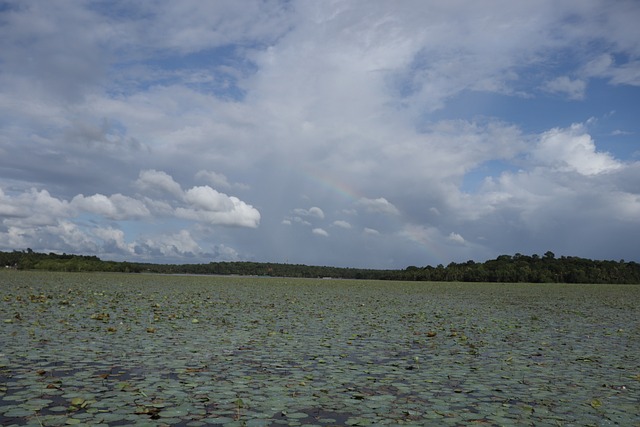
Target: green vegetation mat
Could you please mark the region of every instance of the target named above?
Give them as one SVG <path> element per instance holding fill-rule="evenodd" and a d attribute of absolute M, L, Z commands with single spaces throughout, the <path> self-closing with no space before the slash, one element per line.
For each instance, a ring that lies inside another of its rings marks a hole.
<path fill-rule="evenodd" d="M 233 277 L 24 272 L 0 270 L 0 425 L 60 426 L 65 425 L 229 426 L 426 425 L 640 425 L 640 285 L 489 284 L 296 279 Z"/>

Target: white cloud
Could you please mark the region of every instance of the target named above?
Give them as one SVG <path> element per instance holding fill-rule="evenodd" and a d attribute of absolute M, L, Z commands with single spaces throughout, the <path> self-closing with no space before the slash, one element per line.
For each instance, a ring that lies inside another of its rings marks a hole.
<path fill-rule="evenodd" d="M 64 218 L 70 215 L 72 211 L 67 201 L 58 199 L 51 196 L 47 190 L 39 190 L 32 188 L 16 196 L 7 195 L 0 188 L 0 215 L 6 218 L 2 221 L 7 225 L 34 226 L 42 226 L 55 224 L 59 218 Z"/>
<path fill-rule="evenodd" d="M 108 197 L 101 194 L 96 194 L 86 197 L 81 194 L 74 197 L 71 201 L 70 206 L 79 210 L 103 216 L 103 217 L 116 220 L 143 218 L 150 216 L 150 212 L 143 202 L 139 200 L 119 194 L 115 194 Z"/>
<path fill-rule="evenodd" d="M 157 250 L 165 256 L 180 256 L 186 254 L 194 254 L 201 252 L 201 248 L 191 235 L 189 231 L 185 230 L 181 230 L 177 233 L 156 236 L 153 238 L 148 238 L 142 241 L 147 250 Z"/>
<path fill-rule="evenodd" d="M 349 229 L 353 227 L 351 225 L 349 222 L 342 220 L 337 220 L 332 223 L 333 227 L 334 226 L 345 229 Z"/>
<path fill-rule="evenodd" d="M 312 224 L 308 221 L 305 220 L 300 217 L 294 216 L 296 217 L 289 218 L 291 219 L 287 218 L 283 221 L 292 221 L 299 224 L 306 226 L 311 226 Z"/>
<path fill-rule="evenodd" d="M 208 186 L 197 186 L 186 191 L 184 195 L 184 200 L 194 208 L 211 211 L 226 211 L 233 208 L 233 203 L 227 195 L 220 193 Z"/>
<path fill-rule="evenodd" d="M 372 228 L 366 227 L 363 229 L 363 233 L 366 235 L 375 236 L 380 234 L 381 233 L 377 230 Z"/>
<path fill-rule="evenodd" d="M 99 250 L 99 245 L 83 229 L 71 221 L 62 220 L 53 225 L 49 225 L 45 227 L 42 236 L 37 236 L 40 238 L 44 237 L 47 241 L 59 248 L 62 244 L 65 247 L 75 248 L 76 251 L 83 252 L 94 253 Z"/>
<path fill-rule="evenodd" d="M 156 212 L 161 212 L 166 215 L 173 212 L 176 217 L 215 225 L 236 226 L 254 228 L 258 226 L 260 221 L 260 214 L 258 210 L 236 197 L 221 193 L 208 186 L 195 186 L 183 192 L 179 184 L 169 175 L 164 172 L 153 170 L 149 171 L 142 171 L 136 184 L 139 189 L 150 191 L 159 188 L 174 196 L 177 199 L 169 203 L 157 203 L 151 199 L 147 201 L 148 205 L 153 207 Z M 101 196 L 100 200 L 105 201 L 105 197 Z M 177 205 L 172 209 L 172 202 Z M 105 202 L 105 207 L 110 207 Z M 185 202 L 184 206 L 179 204 Z"/>
<path fill-rule="evenodd" d="M 619 129 L 617 129 L 611 132 L 612 137 L 613 136 L 628 135 L 630 135 L 634 133 L 632 132 L 624 131 Z"/>
<path fill-rule="evenodd" d="M 260 214 L 258 210 L 235 197 L 231 196 L 223 199 L 224 206 L 214 201 L 210 204 L 205 201 L 202 205 L 203 209 L 197 209 L 180 207 L 176 208 L 176 217 L 199 221 L 215 225 L 237 226 L 241 227 L 256 228 L 260 222 Z"/>
<path fill-rule="evenodd" d="M 318 207 L 312 207 L 308 209 L 299 208 L 293 209 L 293 213 L 300 216 L 311 217 L 319 219 L 324 219 L 325 216 L 323 210 Z"/>
<path fill-rule="evenodd" d="M 451 232 L 448 237 L 448 240 L 457 244 L 465 244 L 466 242 L 464 238 L 459 234 L 457 233 Z"/>
<path fill-rule="evenodd" d="M 227 246 L 223 244 L 214 246 L 214 251 L 213 255 L 215 260 L 226 261 L 238 261 L 242 260 L 242 256 L 238 252 L 238 251 L 233 248 Z"/>
<path fill-rule="evenodd" d="M 323 229 L 321 228 L 314 228 L 312 231 L 313 234 L 325 237 L 329 237 L 329 233 Z"/>
<path fill-rule="evenodd" d="M 19 248 L 34 247 L 30 244 L 32 240 L 30 235 L 33 230 L 18 227 L 14 226 L 8 226 L 4 232 L 1 228 L 0 231 L 0 247 L 6 250 L 12 250 L 15 248 Z"/>
<path fill-rule="evenodd" d="M 230 183 L 227 178 L 224 174 L 211 171 L 201 170 L 194 175 L 198 179 L 206 181 L 210 183 L 215 187 L 228 189 L 235 188 L 241 190 L 247 190 L 250 188 L 248 185 L 240 183 Z"/>
<path fill-rule="evenodd" d="M 187 203 L 187 207 L 180 206 L 175 209 L 176 217 L 199 221 L 216 225 L 236 226 L 254 228 L 258 227 L 260 220 L 260 212 L 252 206 L 242 201 L 236 197 L 220 193 L 208 186 L 196 186 L 186 191 L 183 196 L 184 201 Z"/>
<path fill-rule="evenodd" d="M 140 172 L 138 180 L 136 182 L 137 187 L 144 191 L 161 190 L 170 194 L 177 198 L 182 197 L 182 190 L 180 185 L 176 182 L 173 179 L 167 172 L 152 170 L 144 170 Z"/>
<path fill-rule="evenodd" d="M 146 197 L 138 199 L 117 193 L 110 196 L 99 194 L 85 196 L 81 194 L 74 196 L 71 202 L 51 196 L 48 191 L 35 189 L 12 196 L 0 189 L 0 249 L 30 246 L 43 246 L 48 249 L 74 252 L 83 251 L 94 253 L 101 251 L 111 254 L 136 254 L 137 242 L 126 243 L 124 231 L 116 227 L 99 225 L 102 219 L 114 221 L 152 219 L 161 221 L 168 218 L 181 218 L 208 225 L 235 226 L 254 228 L 259 224 L 260 214 L 256 209 L 235 197 L 220 193 L 207 186 L 194 187 L 183 193 L 179 185 L 167 173 L 155 171 L 142 171 L 136 184 L 139 189 L 151 191 L 160 188 L 176 198 L 168 201 L 159 201 Z M 171 236 L 170 240 L 178 243 L 169 244 L 168 237 L 149 238 L 143 243 L 145 247 L 165 253 L 197 253 L 196 243 L 184 229 L 179 233 Z M 93 214 L 96 225 L 88 224 L 82 225 L 74 222 L 83 213 Z M 3 225 L 7 231 L 1 231 Z"/>
<path fill-rule="evenodd" d="M 223 174 L 212 171 L 199 170 L 196 174 L 196 178 L 208 181 L 213 185 L 217 187 L 224 188 L 231 188 L 231 184 L 228 182 L 227 177 Z"/>
<path fill-rule="evenodd" d="M 152 13 L 155 19 L 145 19 L 136 34 L 142 43 L 153 43 L 158 49 L 168 48 L 187 53 L 248 40 L 262 39 L 266 42 L 277 36 L 288 28 L 287 16 L 279 3 L 271 1 L 264 2 L 251 0 L 239 4 L 235 2 L 216 2 L 212 3 L 188 2 L 164 2 L 153 5 L 141 4 L 133 5 L 142 16 Z"/>
<path fill-rule="evenodd" d="M 123 253 L 130 256 L 135 254 L 135 244 L 128 244 L 125 240 L 125 234 L 123 230 L 110 227 L 103 228 L 99 227 L 93 230 L 93 234 L 104 242 L 105 250 L 111 252 Z M 112 245 L 112 249 L 108 247 Z"/>
<path fill-rule="evenodd" d="M 375 199 L 371 199 L 362 197 L 357 201 L 357 205 L 364 208 L 368 212 L 381 213 L 391 215 L 398 215 L 399 213 L 398 209 L 391 203 L 382 197 Z"/>
<path fill-rule="evenodd" d="M 291 211 L 294 215 L 285 217 L 281 222 L 286 225 L 290 225 L 294 223 L 300 224 L 306 226 L 311 226 L 312 224 L 311 220 L 324 219 L 325 215 L 322 209 L 318 207 L 312 207 L 308 209 L 300 208 L 296 208 Z"/>
<path fill-rule="evenodd" d="M 636 60 L 632 60 L 620 65 L 616 64 L 613 54 L 605 53 L 593 59 L 584 66 L 584 73 L 590 77 L 597 77 L 608 78 L 610 83 L 618 85 L 623 84 L 638 86 L 640 85 L 640 61 Z"/>
<path fill-rule="evenodd" d="M 309 210 L 309 215 L 320 219 L 324 219 L 325 216 L 324 213 L 321 208 L 315 207 L 311 207 Z"/>
<path fill-rule="evenodd" d="M 555 128 L 542 134 L 538 143 L 532 153 L 534 158 L 546 166 L 564 171 L 575 171 L 583 175 L 592 175 L 615 170 L 623 166 L 608 153 L 598 152 L 592 138 L 586 131 L 584 125 L 575 124 L 566 129 Z"/>
<path fill-rule="evenodd" d="M 569 98 L 575 100 L 584 100 L 587 83 L 586 85 L 586 81 L 579 79 L 572 79 L 566 76 L 561 76 L 547 82 L 543 85 L 543 89 L 549 92 L 564 94 Z"/>

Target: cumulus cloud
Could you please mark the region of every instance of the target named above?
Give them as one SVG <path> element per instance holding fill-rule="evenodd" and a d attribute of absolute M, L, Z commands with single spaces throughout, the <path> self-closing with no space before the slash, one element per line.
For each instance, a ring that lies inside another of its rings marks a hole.
<path fill-rule="evenodd" d="M 141 172 L 139 178 L 136 182 L 137 187 L 148 191 L 152 191 L 159 188 L 175 197 L 175 215 L 180 218 L 199 221 L 216 225 L 222 225 L 248 227 L 254 228 L 258 226 L 260 221 L 260 214 L 257 209 L 234 196 L 229 196 L 208 186 L 195 186 L 183 192 L 180 185 L 169 175 L 163 171 L 147 170 Z M 179 205 L 183 201 L 186 205 Z"/>
<path fill-rule="evenodd" d="M 228 181 L 227 177 L 223 174 L 212 171 L 201 170 L 196 173 L 196 178 L 208 181 L 212 184 L 217 187 L 226 188 L 230 188 L 231 184 Z"/>
<path fill-rule="evenodd" d="M 215 225 L 221 225 L 245 227 L 254 228 L 258 227 L 260 220 L 260 213 L 256 209 L 235 197 L 227 197 L 223 199 L 225 206 L 223 207 L 213 201 L 203 204 L 208 207 L 203 209 L 178 207 L 175 212 L 177 217 L 205 222 Z"/>
<path fill-rule="evenodd" d="M 99 215 L 109 219 L 118 220 L 142 218 L 150 216 L 150 212 L 144 202 L 118 193 L 108 197 L 101 194 L 96 194 L 86 197 L 81 194 L 74 197 L 70 202 L 70 206 L 79 210 Z"/>
<path fill-rule="evenodd" d="M 184 201 L 186 206 L 176 206 L 175 213 L 176 217 L 217 225 L 235 226 L 255 228 L 259 225 L 260 219 L 260 214 L 257 209 L 234 196 L 230 196 L 219 192 L 208 186 L 195 186 L 182 193 L 175 194 L 178 198 L 177 202 Z M 164 176 L 156 174 L 162 176 L 162 182 L 174 182 L 172 178 L 168 175 Z"/>
<path fill-rule="evenodd" d="M 223 211 L 233 209 L 233 203 L 229 197 L 224 194 L 220 193 L 208 186 L 197 186 L 186 191 L 184 195 L 184 200 L 194 208 L 211 211 Z"/>
<path fill-rule="evenodd" d="M 108 253 L 114 254 L 115 253 L 126 254 L 130 256 L 135 254 L 135 244 L 126 242 L 125 238 L 125 234 L 123 230 L 110 227 L 97 227 L 93 232 L 93 234 L 104 242 L 103 248 Z"/>
<path fill-rule="evenodd" d="M 308 209 L 299 208 L 293 209 L 293 213 L 300 216 L 311 217 L 320 219 L 324 219 L 325 216 L 323 210 L 318 207 L 312 207 Z"/>
<path fill-rule="evenodd" d="M 282 220 L 282 224 L 289 225 L 294 223 L 306 226 L 311 226 L 312 222 L 311 221 L 324 219 L 325 217 L 324 211 L 318 207 L 312 207 L 308 209 L 302 208 L 295 208 L 290 212 L 294 215 L 287 216 Z"/>
<path fill-rule="evenodd" d="M 45 226 L 43 232 L 37 232 L 39 238 L 43 237 L 51 243 L 57 248 L 63 247 L 78 248 L 75 250 L 85 251 L 90 253 L 94 253 L 99 249 L 99 245 L 95 241 L 90 234 L 85 232 L 82 227 L 70 221 L 64 220 L 60 220 L 56 224 Z"/>
<path fill-rule="evenodd" d="M 222 244 L 214 246 L 213 254 L 213 259 L 223 261 L 239 261 L 243 259 L 243 256 L 235 249 Z"/>
<path fill-rule="evenodd" d="M 309 209 L 309 215 L 316 217 L 320 219 L 324 219 L 325 216 L 323 210 L 317 207 L 313 207 Z"/>
<path fill-rule="evenodd" d="M 329 237 L 329 233 L 323 229 L 321 228 L 314 228 L 312 231 L 313 234 L 325 237 Z"/>
<path fill-rule="evenodd" d="M 349 229 L 353 227 L 351 225 L 349 222 L 342 220 L 335 220 L 332 224 L 333 226 L 345 229 Z"/>
<path fill-rule="evenodd" d="M 463 244 L 465 243 L 465 239 L 459 234 L 454 232 L 451 232 L 448 237 L 448 240 L 457 244 Z"/>
<path fill-rule="evenodd" d="M 474 242 L 485 247 L 498 246 L 504 248 L 503 252 L 518 252 L 517 248 L 521 243 L 511 241 L 507 236 L 516 232 L 540 252 L 545 247 L 568 248 L 574 240 L 585 242 L 584 248 L 573 248 L 584 256 L 594 256 L 604 244 L 608 251 L 616 251 L 615 247 L 606 243 L 605 235 L 623 242 L 623 230 L 635 235 L 640 211 L 640 193 L 634 183 L 640 182 L 638 162 L 623 162 L 606 153 L 599 152 L 595 148 L 595 140 L 587 133 L 587 124 L 575 124 L 567 128 L 550 130 L 539 135 L 529 157 L 519 170 L 502 171 L 497 177 L 486 178 L 477 193 L 450 199 L 452 209 L 456 211 L 456 227 L 460 236 L 480 236 Z M 466 238 L 464 246 L 479 249 Z"/>
<path fill-rule="evenodd" d="M 140 172 L 138 180 L 136 182 L 137 187 L 144 191 L 149 191 L 160 190 L 176 197 L 182 197 L 182 187 L 176 182 L 175 182 L 171 176 L 165 172 L 151 169 L 152 170 L 144 170 Z"/>
<path fill-rule="evenodd" d="M 68 201 L 59 199 L 51 196 L 47 190 L 39 190 L 32 188 L 26 192 L 16 195 L 9 195 L 0 189 L 0 203 L 1 201 L 0 215 L 4 217 L 3 222 L 5 225 L 36 226 L 43 226 L 55 224 L 58 219 L 66 217 L 70 215 L 72 211 Z"/>
<path fill-rule="evenodd" d="M 592 175 L 615 170 L 623 166 L 608 153 L 597 151 L 593 140 L 582 124 L 574 124 L 570 127 L 565 129 L 555 128 L 543 133 L 536 147 L 532 153 L 533 157 L 544 165 L 564 171 L 574 171 L 584 175 Z"/>
<path fill-rule="evenodd" d="M 362 197 L 357 201 L 357 205 L 365 209 L 365 211 L 375 213 L 380 213 L 390 215 L 398 215 L 399 213 L 398 209 L 391 203 L 387 201 L 384 197 L 382 197 L 375 199 L 371 199 Z"/>
<path fill-rule="evenodd" d="M 283 221 L 292 221 L 295 223 L 300 224 L 306 226 L 311 226 L 312 224 L 308 221 L 305 220 L 300 217 L 294 217 L 291 219 L 286 219 Z"/>
<path fill-rule="evenodd" d="M 180 230 L 179 232 L 168 235 L 161 235 L 145 239 L 141 243 L 145 251 L 158 251 L 164 256 L 179 256 L 187 254 L 194 254 L 200 252 L 201 248 L 191 235 L 189 231 L 185 230 Z"/>
<path fill-rule="evenodd" d="M 185 229 L 168 237 L 162 233 L 159 237 L 148 238 L 144 241 L 127 243 L 124 231 L 114 226 L 82 225 L 73 222 L 82 214 L 91 214 L 99 222 L 101 218 L 116 221 L 134 221 L 151 218 L 158 220 L 169 218 L 181 218 L 207 225 L 248 227 L 255 228 L 259 224 L 260 214 L 255 208 L 235 197 L 220 193 L 207 186 L 197 186 L 183 192 L 179 184 L 167 173 L 153 170 L 141 172 L 135 184 L 138 189 L 152 193 L 159 189 L 175 197 L 167 201 L 157 201 L 148 197 L 135 198 L 118 193 L 108 196 L 101 194 L 86 196 L 78 194 L 69 201 L 51 196 L 48 191 L 35 189 L 16 195 L 7 194 L 0 187 L 0 223 L 5 229 L 4 233 L 0 228 L 0 247 L 5 248 L 44 245 L 51 250 L 99 252 L 122 255 L 140 253 L 180 254 L 201 252 L 197 243 Z"/>

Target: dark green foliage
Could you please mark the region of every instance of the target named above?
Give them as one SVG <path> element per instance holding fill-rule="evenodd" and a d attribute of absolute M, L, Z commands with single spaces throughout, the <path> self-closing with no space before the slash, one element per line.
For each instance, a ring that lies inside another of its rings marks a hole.
<path fill-rule="evenodd" d="M 546 252 L 543 257 L 536 255 L 529 256 L 518 254 L 513 256 L 503 255 L 483 263 L 475 263 L 471 261 L 461 264 L 451 263 L 442 271 L 435 274 L 431 267 L 425 267 L 423 275 L 415 275 L 415 280 L 436 280 L 478 282 L 517 282 L 540 283 L 605 283 L 640 284 L 640 264 L 634 262 L 593 260 L 576 257 L 564 257 L 556 258 L 552 252 Z"/>
<path fill-rule="evenodd" d="M 86 271 L 119 272 L 140 272 L 141 270 L 137 264 L 125 262 L 102 261 L 96 256 L 90 256 L 67 254 L 66 253 L 60 254 L 51 253 L 47 254 L 34 252 L 30 249 L 26 251 L 0 252 L 0 266 L 7 268 L 14 268 L 24 270 L 39 270 L 54 271 L 75 272 Z"/>
<path fill-rule="evenodd" d="M 95 256 L 90 256 L 34 252 L 29 248 L 25 251 L 0 252 L 0 266 L 26 270 L 69 271 L 142 272 L 172 274 L 240 275 L 309 278 L 325 277 L 330 278 L 388 280 L 433 281 L 492 282 L 565 283 L 603 283 L 640 284 L 640 264 L 635 262 L 615 261 L 602 261 L 563 256 L 557 258 L 553 252 L 548 251 L 542 257 L 535 254 L 530 256 L 520 254 L 499 256 L 495 259 L 480 263 L 470 260 L 463 263 L 451 263 L 445 267 L 443 265 L 422 267 L 410 266 L 403 270 L 388 270 L 343 268 L 327 266 L 312 266 L 297 264 L 263 263 L 255 262 L 213 262 L 206 264 L 158 264 L 104 261 Z"/>

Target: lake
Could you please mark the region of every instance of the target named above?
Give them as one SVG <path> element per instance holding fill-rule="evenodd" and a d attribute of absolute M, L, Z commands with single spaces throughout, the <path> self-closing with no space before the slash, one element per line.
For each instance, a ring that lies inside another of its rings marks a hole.
<path fill-rule="evenodd" d="M 0 424 L 39 426 L 81 425 L 200 426 L 460 425 L 640 425 L 640 285 L 501 284 L 408 282 L 96 273 L 53 273 L 0 270 Z"/>

